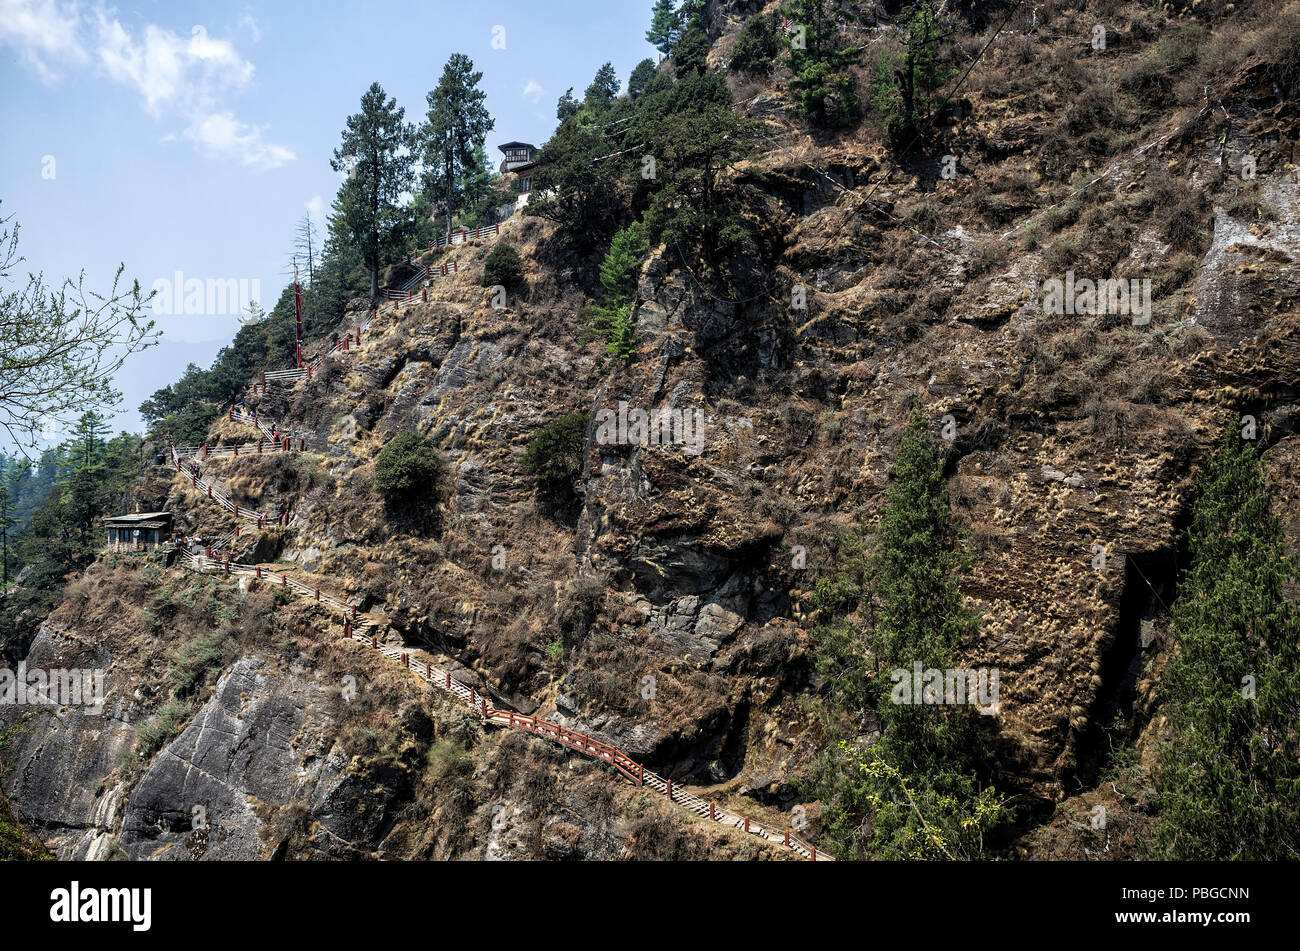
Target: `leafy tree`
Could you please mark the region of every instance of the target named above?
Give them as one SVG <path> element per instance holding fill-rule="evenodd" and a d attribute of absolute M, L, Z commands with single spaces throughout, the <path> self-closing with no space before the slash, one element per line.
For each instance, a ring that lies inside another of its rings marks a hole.
<path fill-rule="evenodd" d="M 730 70 L 752 74 L 769 75 L 782 48 L 778 16 L 760 13 L 747 20 L 731 53 L 728 66 Z"/>
<path fill-rule="evenodd" d="M 670 55 L 679 34 L 680 28 L 672 0 L 656 0 L 652 10 L 652 20 L 645 39 L 664 56 Z"/>
<path fill-rule="evenodd" d="M 407 224 L 406 213 L 397 203 L 413 184 L 411 149 L 413 127 L 404 121 L 405 111 L 374 82 L 362 98 L 360 112 L 347 118 L 340 146 L 334 151 L 331 165 L 334 170 L 349 174 L 340 191 L 339 202 L 344 224 L 360 249 L 364 263 L 370 274 L 370 296 L 378 297 L 378 273 L 387 253 L 400 247 Z"/>
<path fill-rule="evenodd" d="M 891 858 L 974 858 L 983 853 L 985 835 L 1010 821 L 1009 808 L 989 782 L 992 760 L 985 723 L 971 705 L 900 702 L 884 697 L 878 680 L 861 684 L 868 669 L 911 671 L 918 661 L 923 668 L 952 669 L 957 647 L 974 632 L 977 620 L 962 608 L 957 579 L 963 565 L 939 458 L 928 436 L 928 424 L 918 404 L 904 433 L 873 550 L 868 559 L 857 535 L 842 546 L 845 562 L 833 578 L 817 585 L 817 600 L 833 618 L 814 633 L 819 668 L 833 677 L 833 700 L 856 736 L 864 707 L 874 702 L 882 731 L 878 741 L 865 748 L 845 739 L 832 745 L 819 762 L 814 774 L 817 791 L 828 811 L 828 832 L 839 854 Z M 869 642 L 857 630 L 869 624 Z"/>
<path fill-rule="evenodd" d="M 707 55 L 711 46 L 704 30 L 697 26 L 686 30 L 681 36 L 674 48 L 672 58 L 674 70 L 679 77 L 685 76 L 690 73 L 703 74 L 707 68 Z"/>
<path fill-rule="evenodd" d="M 119 267 L 108 295 L 101 295 L 86 288 L 83 274 L 56 289 L 45 284 L 41 275 L 29 275 L 24 283 L 15 283 L 15 269 L 24 260 L 18 253 L 19 226 L 9 218 L 0 218 L 0 370 L 0 424 L 15 444 L 35 446 L 39 434 L 49 420 L 66 421 L 70 413 L 88 406 L 115 405 L 121 398 L 111 382 L 129 356 L 157 343 L 154 321 L 145 318 L 145 307 L 151 295 L 142 296 L 138 282 L 125 291 L 120 284 L 124 267 Z"/>
<path fill-rule="evenodd" d="M 1273 512 L 1260 454 L 1231 427 L 1201 475 L 1188 533 L 1190 561 L 1174 609 L 1174 634 L 1177 645 L 1160 685 L 1164 711 L 1173 729 L 1173 740 L 1162 747 L 1154 779 L 1160 796 L 1156 840 L 1162 854 L 1175 859 L 1220 860 L 1279 860 L 1300 858 L 1300 739 L 1295 728 L 1300 705 L 1300 616 L 1288 594 L 1296 583 L 1295 562 L 1285 552 L 1285 528 Z"/>
<path fill-rule="evenodd" d="M 445 472 L 445 464 L 436 446 L 428 436 L 414 431 L 406 431 L 389 440 L 377 455 L 374 467 L 374 484 L 376 489 L 390 506 L 400 509 L 411 509 L 431 499 L 437 491 Z"/>
<path fill-rule="evenodd" d="M 736 115 L 729 106 L 709 104 L 700 109 L 675 112 L 646 128 L 647 149 L 656 159 L 662 180 L 645 215 L 646 230 L 654 240 L 665 242 L 673 251 L 689 252 L 714 264 L 726 257 L 752 256 L 757 251 L 752 229 L 741 213 L 737 190 L 723 185 L 723 174 L 751 154 L 757 140 L 757 123 Z"/>
<path fill-rule="evenodd" d="M 558 99 L 556 114 L 557 120 L 562 123 L 572 117 L 577 115 L 581 107 L 581 103 L 572 95 L 573 91 L 573 87 L 569 87 L 563 95 Z"/>
<path fill-rule="evenodd" d="M 872 105 L 883 120 L 887 131 L 895 144 L 903 144 L 905 139 L 915 128 L 918 117 L 932 108 L 935 94 L 953 75 L 953 70 L 945 65 L 941 45 L 944 39 L 942 27 L 931 4 L 924 1 L 911 14 L 903 49 L 900 55 L 884 54 L 877 62 L 871 93 Z"/>
<path fill-rule="evenodd" d="M 619 82 L 611 62 L 607 62 L 598 69 L 592 82 L 587 88 L 584 95 L 584 105 L 597 108 L 608 105 L 618 95 Z"/>
<path fill-rule="evenodd" d="M 487 94 L 477 87 L 483 74 L 474 70 L 472 62 L 468 56 L 458 53 L 449 57 L 437 87 L 427 94 L 428 110 L 426 120 L 419 133 L 430 182 L 440 185 L 445 198 L 445 210 L 448 233 L 452 227 L 458 181 L 468 179 L 480 165 L 475 152 L 482 149 L 486 135 L 495 125 L 484 104 Z"/>
<path fill-rule="evenodd" d="M 566 494 L 572 491 L 573 485 L 581 473 L 589 419 L 587 413 L 575 412 L 559 418 L 541 427 L 527 444 L 523 461 L 523 470 L 536 479 L 541 489 L 553 494 Z"/>
<path fill-rule="evenodd" d="M 646 58 L 639 62 L 630 75 L 627 86 L 629 96 L 634 100 L 640 96 L 649 82 L 656 73 L 657 67 L 653 60 Z"/>
<path fill-rule="evenodd" d="M 843 47 L 838 21 L 842 14 L 839 8 L 839 0 L 795 0 L 789 17 L 802 31 L 786 37 L 788 50 L 786 63 L 794 74 L 790 84 L 800 101 L 803 114 L 815 124 L 831 127 L 841 127 L 851 124 L 858 116 L 860 110 L 856 92 L 856 84 L 850 69 L 859 60 L 858 48 Z"/>
<path fill-rule="evenodd" d="M 564 122 L 538 153 L 538 165 L 533 174 L 533 198 L 524 209 L 527 214 L 542 217 L 558 223 L 563 242 L 581 250 L 595 247 L 615 230 L 625 207 L 619 184 L 618 166 L 606 161 L 597 161 L 609 151 L 609 141 L 597 130 L 585 127 L 578 120 Z"/>

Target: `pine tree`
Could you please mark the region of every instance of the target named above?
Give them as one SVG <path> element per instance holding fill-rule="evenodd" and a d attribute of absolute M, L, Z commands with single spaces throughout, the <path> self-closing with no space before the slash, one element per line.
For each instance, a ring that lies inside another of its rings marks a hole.
<path fill-rule="evenodd" d="M 846 741 L 833 746 L 819 763 L 815 774 L 818 794 L 828 809 L 828 832 L 841 855 L 889 858 L 974 858 L 983 853 L 985 833 L 1010 819 L 1005 801 L 989 783 L 988 728 L 972 704 L 897 702 L 886 694 L 878 678 L 864 689 L 858 682 L 872 665 L 876 671 L 911 671 L 918 661 L 923 669 L 950 670 L 958 647 L 976 631 L 977 619 L 962 607 L 958 583 L 963 561 L 940 460 L 918 402 L 901 441 L 872 554 L 864 560 L 857 545 L 848 545 L 845 568 L 817 592 L 820 604 L 847 614 L 870 631 L 869 641 L 841 614 L 814 633 L 820 669 L 843 677 L 837 696 L 852 703 L 875 702 L 882 736 L 866 750 Z M 845 711 L 860 716 L 856 706 Z"/>
<path fill-rule="evenodd" d="M 1285 528 L 1273 513 L 1260 454 L 1231 427 L 1201 476 L 1188 534 L 1190 559 L 1174 610 L 1175 650 L 1161 683 L 1162 708 L 1173 729 L 1173 741 L 1162 748 L 1155 779 L 1161 802 L 1156 841 L 1163 855 L 1177 859 L 1219 860 L 1230 859 L 1272 860 L 1300 858 L 1300 740 L 1295 729 L 1300 707 L 1300 616 L 1287 595 L 1296 581 L 1295 562 L 1284 553 Z"/>
<path fill-rule="evenodd" d="M 474 70 L 472 61 L 465 54 L 457 53 L 449 57 L 437 86 L 427 94 L 428 112 L 420 133 L 425 163 L 432 181 L 440 184 L 444 195 L 447 232 L 451 232 L 456 204 L 457 184 L 472 180 L 482 167 L 476 156 L 483 147 L 486 135 L 495 125 L 485 106 L 486 93 L 477 87 L 484 74 Z"/>
<path fill-rule="evenodd" d="M 589 307 L 584 313 L 584 319 L 594 331 L 605 336 L 607 353 L 616 359 L 628 360 L 635 355 L 637 340 L 632 314 L 641 266 L 650 248 L 641 224 L 635 222 L 615 235 L 599 269 L 599 276 L 606 293 L 604 305 Z"/>
<path fill-rule="evenodd" d="M 600 67 L 584 93 L 584 105 L 598 109 L 609 104 L 617 96 L 619 89 L 619 82 L 612 63 L 607 62 Z"/>
<path fill-rule="evenodd" d="M 104 418 L 96 411 L 88 411 L 80 416 L 68 441 L 63 445 L 61 464 L 64 472 L 58 482 L 61 492 L 61 502 L 65 515 L 65 523 L 82 537 L 88 543 L 96 527 L 95 519 L 102 509 L 105 499 L 103 492 L 105 480 L 104 435 L 107 430 Z"/>
<path fill-rule="evenodd" d="M 678 19 L 671 0 L 656 0 L 652 10 L 652 21 L 645 39 L 664 56 L 670 55 L 679 33 Z"/>
<path fill-rule="evenodd" d="M 682 0 L 681 6 L 675 11 L 675 16 L 679 34 L 695 28 L 704 29 L 703 19 L 707 4 L 707 0 Z"/>
<path fill-rule="evenodd" d="M 573 95 L 573 87 L 569 87 L 557 102 L 556 118 L 561 124 L 571 117 L 577 115 L 580 110 L 581 105 Z"/>
<path fill-rule="evenodd" d="M 606 292 L 608 304 L 629 304 L 635 297 L 640 270 L 649 249 L 643 226 L 636 222 L 616 233 L 610 247 L 599 268 L 599 278 Z"/>
<path fill-rule="evenodd" d="M 910 18 L 903 51 L 900 56 L 885 55 L 877 63 L 871 93 L 872 104 L 884 119 L 887 130 L 895 143 L 901 143 L 914 128 L 919 117 L 932 107 L 935 94 L 952 76 L 954 71 L 945 65 L 941 48 L 944 37 L 942 26 L 931 4 L 927 2 L 919 5 Z"/>
<path fill-rule="evenodd" d="M 795 75 L 790 84 L 799 97 L 804 115 L 816 124 L 833 127 L 848 125 L 859 116 L 859 107 L 855 82 L 851 69 L 859 60 L 858 48 L 844 47 L 838 24 L 838 3 L 834 0 L 797 0 L 790 9 L 790 20 L 802 31 L 787 37 L 788 52 L 786 63 Z"/>
<path fill-rule="evenodd" d="M 10 555 L 9 536 L 10 530 L 17 525 L 17 521 L 13 514 L 11 486 L 15 483 L 10 478 L 0 479 L 0 591 L 8 587 Z"/>
<path fill-rule="evenodd" d="M 651 59 L 647 58 L 639 62 L 630 75 L 627 86 L 629 96 L 634 100 L 639 97 L 655 74 L 657 67 Z"/>
<path fill-rule="evenodd" d="M 946 665 L 958 645 L 974 631 L 975 622 L 962 607 L 957 578 L 962 564 L 958 530 L 951 518 L 949 494 L 938 454 L 928 433 L 928 422 L 917 404 L 902 439 L 887 494 L 887 506 L 877 530 L 873 588 L 879 606 L 872 648 L 882 664 L 893 668 L 919 660 L 927 667 Z"/>
<path fill-rule="evenodd" d="M 900 90 L 904 104 L 904 121 L 910 126 L 920 112 L 929 110 L 934 94 L 953 73 L 942 64 L 940 45 L 943 38 L 943 31 L 931 3 L 923 3 L 914 11 L 909 27 L 904 57 L 900 72 Z"/>
<path fill-rule="evenodd" d="M 619 360 L 630 360 L 636 353 L 638 339 L 635 330 L 635 323 L 632 318 L 630 304 L 618 309 L 610 315 L 607 334 L 606 351 L 610 357 Z"/>
<path fill-rule="evenodd" d="M 405 111 L 375 82 L 362 97 L 360 112 L 347 118 L 340 147 L 334 151 L 331 167 L 348 175 L 340 190 L 339 203 L 348 232 L 360 249 L 364 263 L 370 274 L 370 295 L 378 297 L 378 273 L 386 255 L 399 243 L 407 222 L 405 213 L 398 205 L 401 196 L 411 189 L 413 179 L 411 146 L 413 129 L 404 119 Z"/>
<path fill-rule="evenodd" d="M 740 204 L 741 192 L 725 173 L 751 154 L 761 132 L 756 122 L 737 115 L 730 106 L 703 97 L 690 108 L 682 109 L 644 126 L 646 151 L 658 159 L 661 178 L 643 220 L 652 239 L 664 243 L 675 253 L 691 253 L 714 265 L 726 258 L 750 257 L 758 252 L 752 224 L 743 216 Z M 704 93 L 717 81 L 725 92 L 725 78 L 715 72 L 705 75 L 693 75 L 677 83 L 673 91 Z"/>
<path fill-rule="evenodd" d="M 707 68 L 707 57 L 710 46 L 706 33 L 701 27 L 696 26 L 685 30 L 681 35 L 673 50 L 672 60 L 675 73 L 680 78 L 690 73 L 703 74 Z"/>

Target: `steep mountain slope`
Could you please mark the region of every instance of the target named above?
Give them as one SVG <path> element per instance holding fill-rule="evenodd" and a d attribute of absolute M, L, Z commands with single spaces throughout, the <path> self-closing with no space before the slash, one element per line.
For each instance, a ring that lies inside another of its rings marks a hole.
<path fill-rule="evenodd" d="M 529 292 L 500 308 L 479 281 L 488 242 L 454 246 L 434 259 L 459 265 L 420 300 L 378 314 L 358 348 L 328 358 L 319 374 L 251 397 L 249 406 L 305 439 L 305 453 L 209 461 L 204 469 L 244 505 L 294 512 L 292 522 L 235 539 L 235 559 L 290 567 L 380 619 L 382 640 L 422 648 L 494 698 L 599 738 L 718 803 L 816 839 L 819 811 L 797 784 L 822 746 L 809 637 L 812 585 L 834 562 L 836 533 L 879 512 L 908 405 L 918 396 L 944 450 L 958 517 L 968 529 L 974 564 L 962 588 L 983 622 L 964 662 L 1001 671 L 1000 763 L 1023 811 L 1018 856 L 1131 854 L 1145 816 L 1145 767 L 1162 726 L 1152 692 L 1169 647 L 1168 620 L 1193 472 L 1228 417 L 1256 419 L 1285 519 L 1296 531 L 1295 394 L 1300 207 L 1294 160 L 1298 112 L 1265 81 L 1286 51 L 1269 45 L 1268 24 L 1221 19 L 1213 88 L 1130 96 L 1170 35 L 1195 23 L 1140 4 L 1054 5 L 1001 38 L 989 31 L 960 40 L 972 68 L 954 109 L 902 160 L 867 127 L 845 135 L 806 131 L 782 81 L 737 81 L 738 110 L 766 122 L 767 146 L 735 174 L 780 240 L 761 295 L 735 302 L 694 276 L 675 248 L 656 248 L 640 275 L 636 360 L 618 365 L 577 331 L 594 263 L 559 254 L 551 223 L 515 215 L 500 232 L 523 255 Z M 788 857 L 788 853 L 683 816 L 597 766 L 529 738 L 492 731 L 342 633 L 337 618 L 264 589 L 111 557 L 76 580 L 31 647 L 28 664 L 107 668 L 109 711 L 100 720 L 72 712 L 15 742 L 3 788 L 62 857 Z M 435 529 L 389 513 L 373 486 L 374 457 L 389 438 L 412 429 L 431 435 L 451 468 Z M 593 419 L 577 507 L 550 507 L 522 466 L 524 446 L 541 425 L 578 410 Z M 1152 319 L 1044 312 L 1040 284 L 1067 276 L 1152 280 Z M 701 412 L 700 446 L 598 445 L 594 420 L 621 405 Z M 214 539 L 235 525 L 177 474 L 159 471 L 138 496 L 178 513 L 181 533 Z M 714 62 L 723 60 L 754 3 L 710 3 Z M 1108 852 L 1077 826 L 1100 801 L 1122 816 L 1126 838 Z M 1098 17 L 1111 24 L 1109 56 L 1092 56 L 1087 38 Z M 1112 749 L 1132 746 L 1120 798 Z M 187 684 L 185 704 L 163 712 L 167 685 Z M 226 420 L 211 439 L 248 438 L 248 428 Z M 366 322 L 358 301 L 338 332 Z M 940 175 L 943 155 L 958 156 L 955 178 Z M 867 49 L 884 40 L 849 25 Z"/>

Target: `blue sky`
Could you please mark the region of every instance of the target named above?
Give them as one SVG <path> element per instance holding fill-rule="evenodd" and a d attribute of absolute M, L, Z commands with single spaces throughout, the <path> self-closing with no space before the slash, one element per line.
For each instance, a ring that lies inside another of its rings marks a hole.
<path fill-rule="evenodd" d="M 565 0 L 561 3 L 513 2 L 200 4 L 183 2 L 119 5 L 63 0 L 0 0 L 0 213 L 19 222 L 25 266 L 55 282 L 84 269 L 91 289 L 106 290 L 119 263 L 147 291 L 160 278 L 260 282 L 262 304 L 269 308 L 283 287 L 295 223 L 309 211 L 322 218 L 340 182 L 328 163 L 345 121 L 370 83 L 377 80 L 406 110 L 408 120 L 423 119 L 426 99 L 450 53 L 465 52 L 484 75 L 481 85 L 496 123 L 486 143 L 495 162 L 498 144 L 514 139 L 542 143 L 555 128 L 555 102 L 569 85 L 580 96 L 601 63 L 612 60 L 622 83 L 639 60 L 657 55 L 644 39 L 652 0 Z M 125 396 L 115 427 L 139 430 L 138 403 L 193 361 L 205 367 L 239 327 L 236 314 L 157 317 L 164 342 L 129 361 L 117 383 Z"/>

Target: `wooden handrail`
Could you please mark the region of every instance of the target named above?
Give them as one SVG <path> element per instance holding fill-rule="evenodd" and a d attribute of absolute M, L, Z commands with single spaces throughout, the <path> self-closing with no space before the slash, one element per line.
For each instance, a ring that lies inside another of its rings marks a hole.
<path fill-rule="evenodd" d="M 788 848 L 813 860 L 829 861 L 829 856 L 817 853 L 816 847 L 797 838 L 787 829 L 776 829 L 718 808 L 651 771 L 614 746 L 554 722 L 502 708 L 488 707 L 485 698 L 475 687 L 462 684 L 447 671 L 434 667 L 429 660 L 413 663 L 410 652 L 378 644 L 376 621 L 358 612 L 358 607 L 279 572 L 279 586 L 344 613 L 344 636 L 359 642 L 404 665 L 413 675 L 464 702 L 487 724 L 501 725 L 539 735 L 612 766 L 620 774 L 638 786 L 647 785 L 666 793 L 671 802 L 704 818 L 745 831 Z M 183 565 L 201 574 L 213 566 L 221 571 L 275 584 L 275 577 L 269 572 L 264 576 L 261 566 L 218 560 L 184 549 Z M 240 512 L 239 507 L 221 493 L 213 492 L 211 483 L 193 476 L 192 484 L 237 517 L 256 520 L 260 526 L 269 518 L 261 513 Z M 168 448 L 179 473 L 181 457 L 174 446 Z M 217 541 L 218 549 L 235 533 L 230 533 Z"/>

